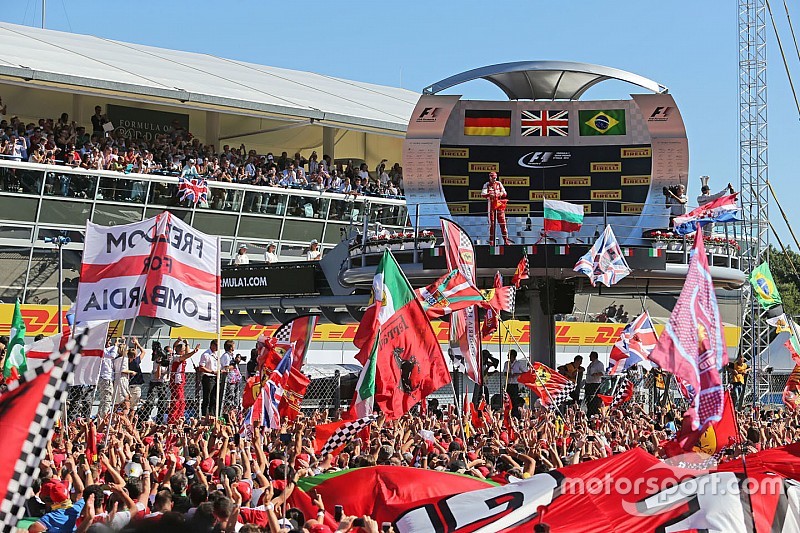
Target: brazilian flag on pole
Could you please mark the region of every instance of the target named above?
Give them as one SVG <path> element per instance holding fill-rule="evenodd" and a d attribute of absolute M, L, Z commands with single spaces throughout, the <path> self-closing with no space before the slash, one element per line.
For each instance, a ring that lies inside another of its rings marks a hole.
<path fill-rule="evenodd" d="M 3 369 L 3 374 L 5 378 L 15 380 L 27 370 L 27 359 L 25 355 L 25 339 L 26 327 L 21 315 L 19 299 L 17 300 L 15 306 L 11 324 L 10 339 L 7 348 L 7 353 Z"/>
<path fill-rule="evenodd" d="M 771 272 L 767 263 L 763 263 L 752 270 L 749 280 L 753 288 L 754 293 L 761 305 L 765 309 L 769 309 L 777 305 L 783 304 Z"/>

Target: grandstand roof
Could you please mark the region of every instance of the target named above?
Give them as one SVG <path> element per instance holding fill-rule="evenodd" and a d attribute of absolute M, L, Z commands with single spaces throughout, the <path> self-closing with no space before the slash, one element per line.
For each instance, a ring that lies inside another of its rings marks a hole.
<path fill-rule="evenodd" d="M 81 91 L 111 91 L 124 97 L 177 100 L 187 107 L 223 107 L 235 111 L 263 113 L 291 118 L 312 119 L 338 127 L 361 128 L 404 132 L 419 95 L 413 91 L 337 78 L 326 75 L 267 66 L 203 54 L 171 50 L 95 37 L 0 22 L 0 79 L 71 88 Z"/>

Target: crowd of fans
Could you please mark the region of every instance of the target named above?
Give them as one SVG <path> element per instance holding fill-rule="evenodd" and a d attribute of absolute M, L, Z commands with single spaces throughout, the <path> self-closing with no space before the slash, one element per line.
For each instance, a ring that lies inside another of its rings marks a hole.
<path fill-rule="evenodd" d="M 91 169 L 150 174 L 201 176 L 213 181 L 361 195 L 401 197 L 403 193 L 402 168 L 398 162 L 389 167 L 385 158 L 371 172 L 366 163 L 334 162 L 327 154 L 320 157 L 315 150 L 307 158 L 299 152 L 290 157 L 285 151 L 278 156 L 271 153 L 260 154 L 242 144 L 238 148 L 225 145 L 218 151 L 215 146 L 203 143 L 176 121 L 169 132 L 154 135 L 152 140 L 125 138 L 121 132 L 104 126 L 111 123 L 98 105 L 91 119 L 92 131 L 70 119 L 66 112 L 57 119 L 44 118 L 26 124 L 17 117 L 6 118 L 6 107 L 0 102 L 0 156 L 8 159 Z M 104 186 L 101 182 L 101 192 L 106 199 L 143 201 L 144 189 Z M 88 184 L 66 182 L 53 184 L 51 192 L 65 196 L 86 196 Z"/>
<path fill-rule="evenodd" d="M 528 361 L 511 352 L 505 369 L 511 412 L 495 397 L 476 413 L 461 414 L 456 405 L 441 405 L 433 398 L 422 412 L 418 406 L 398 420 L 376 419 L 366 439 L 356 438 L 335 454 L 315 454 L 315 428 L 342 415 L 337 409 L 302 412 L 295 421 L 284 421 L 279 429 L 247 428 L 238 400 L 223 404 L 220 419 L 213 416 L 215 406 L 205 400 L 213 394 L 213 379 L 203 383 L 203 412 L 191 418 L 182 411 L 152 412 L 152 402 L 136 410 L 136 402 L 160 387 L 158 380 L 150 380 L 150 392 L 121 396 L 112 413 L 105 405 L 95 418 L 83 417 L 61 424 L 46 454 L 25 513 L 36 520 L 28 531 L 162 531 L 332 532 L 331 511 L 336 504 L 311 493 L 317 516 L 307 516 L 290 498 L 302 478 L 351 468 L 386 465 L 454 472 L 505 484 L 565 466 L 602 458 L 638 447 L 655 456 L 662 456 L 667 442 L 680 431 L 680 410 L 663 395 L 650 410 L 635 399 L 612 411 L 599 407 L 596 397 L 603 366 L 593 352 L 585 370 L 581 356 L 558 370 L 578 386 L 571 400 L 556 410 L 544 408 L 518 384 L 518 377 L 529 369 Z M 737 413 L 743 444 L 727 450 L 727 458 L 800 440 L 800 417 L 795 413 L 772 410 L 751 411 L 747 407 Z M 392 531 L 368 516 L 352 517 L 345 508 L 335 531 Z M 169 367 L 179 374 L 188 352 L 184 342 L 155 355 L 154 365 Z M 135 374 L 141 353 L 135 341 L 129 349 L 120 343 L 108 350 L 126 353 Z M 201 358 L 201 372 L 211 375 L 216 371 L 212 357 Z M 239 361 L 222 359 L 228 377 Z M 249 375 L 257 372 L 255 357 L 246 368 Z M 226 355 L 234 352 L 229 340 L 224 347 Z"/>

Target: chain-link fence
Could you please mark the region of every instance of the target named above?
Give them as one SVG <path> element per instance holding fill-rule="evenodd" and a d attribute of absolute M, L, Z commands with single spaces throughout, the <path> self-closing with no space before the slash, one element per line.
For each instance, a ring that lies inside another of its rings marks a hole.
<path fill-rule="evenodd" d="M 127 405 L 142 420 L 154 420 L 162 423 L 201 415 L 203 411 L 203 387 L 198 374 L 186 372 L 182 384 L 152 381 L 150 374 L 144 374 L 145 381 L 138 396 L 135 386 L 118 385 L 116 393 L 116 406 Z M 301 409 L 307 414 L 319 409 L 347 409 L 354 395 L 357 375 L 351 373 L 343 375 L 337 370 L 331 375 L 312 379 L 301 403 Z M 687 407 L 686 402 L 678 384 L 672 376 L 649 373 L 632 377 L 635 384 L 634 398 L 648 413 L 668 405 L 678 413 Z M 103 409 L 111 409 L 114 402 L 114 391 L 104 407 L 100 386 L 76 386 L 70 388 L 67 405 L 69 419 L 94 417 Z M 436 399 L 440 405 L 461 404 L 464 398 L 477 398 L 476 385 L 462 374 L 454 372 L 452 383 L 434 392 L 428 399 Z M 782 405 L 782 393 L 790 374 L 770 373 L 759 376 L 758 402 L 767 405 Z M 482 396 L 493 409 L 501 409 L 506 376 L 500 372 L 493 372 L 486 377 Z M 232 409 L 240 409 L 244 384 L 231 382 L 222 376 L 220 393 L 221 413 L 226 414 Z M 748 382 L 742 402 L 744 406 L 753 403 L 753 384 Z M 537 397 L 521 386 L 519 396 L 530 406 Z M 210 415 L 215 413 L 212 399 L 210 403 Z"/>

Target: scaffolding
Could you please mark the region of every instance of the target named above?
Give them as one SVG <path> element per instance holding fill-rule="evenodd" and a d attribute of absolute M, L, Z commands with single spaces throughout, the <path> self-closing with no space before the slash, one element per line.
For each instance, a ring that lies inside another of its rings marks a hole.
<path fill-rule="evenodd" d="M 740 141 L 740 196 L 742 204 L 742 252 L 741 268 L 748 275 L 761 261 L 768 261 L 768 250 L 769 244 L 767 138 L 766 18 L 767 14 L 766 0 L 738 0 L 739 48 L 739 119 Z M 753 401 L 757 402 L 761 395 L 768 390 L 768 376 L 761 371 L 770 363 L 761 359 L 769 342 L 769 328 L 766 323 L 763 311 L 752 293 L 751 286 L 747 282 L 742 289 L 742 331 L 740 343 L 740 352 L 753 368 Z"/>

